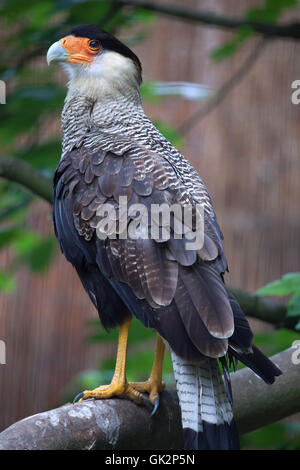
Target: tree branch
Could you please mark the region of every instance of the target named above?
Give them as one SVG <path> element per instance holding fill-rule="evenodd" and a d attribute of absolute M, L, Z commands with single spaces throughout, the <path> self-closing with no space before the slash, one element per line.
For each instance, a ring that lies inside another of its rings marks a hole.
<path fill-rule="evenodd" d="M 286 305 L 281 304 L 268 298 L 260 297 L 242 290 L 231 287 L 229 289 L 236 298 L 246 316 L 252 317 L 266 322 L 271 324 L 277 328 L 285 328 L 294 330 L 296 325 L 299 321 L 299 317 L 286 317 L 287 309 Z"/>
<path fill-rule="evenodd" d="M 294 414 L 300 412 L 300 349 L 290 348 L 282 352 L 271 357 L 271 359 L 281 370 L 283 374 L 276 379 L 273 385 L 267 385 L 247 368 L 241 370 L 232 376 L 232 381 L 234 400 L 234 412 L 237 418 L 237 424 L 240 432 L 245 433 L 250 432 Z"/>
<path fill-rule="evenodd" d="M 175 390 L 170 390 L 162 393 L 158 414 L 151 418 L 149 410 L 130 401 L 118 399 L 111 399 L 100 401 L 88 400 L 74 405 L 68 404 L 56 409 L 34 415 L 16 423 L 0 433 L 0 449 L 55 449 L 141 450 L 148 449 L 162 450 L 182 449 L 180 413 Z M 232 374 L 232 382 L 234 398 L 234 412 L 240 433 L 245 433 L 254 430 L 300 411 L 300 365 L 292 364 L 292 355 L 296 350 L 291 348 L 271 358 L 281 368 L 283 375 L 277 378 L 272 386 L 267 385 L 247 368 Z"/>
<path fill-rule="evenodd" d="M 231 17 L 226 17 L 217 15 L 211 12 L 202 12 L 184 8 L 156 3 L 150 1 L 136 0 L 117 0 L 117 5 L 124 6 L 132 6 L 175 17 L 192 22 L 200 23 L 209 26 L 219 27 L 227 29 L 236 29 L 242 27 L 250 27 L 257 33 L 270 37 L 277 37 L 296 40 L 300 40 L 300 22 L 295 22 L 287 24 L 275 24 L 271 23 L 255 22 L 244 19 L 239 19 Z"/>
<path fill-rule="evenodd" d="M 11 157 L 0 157 L 0 176 L 14 182 L 16 182 L 22 185 L 37 195 L 44 199 L 50 203 L 52 202 L 52 181 L 48 178 L 44 176 L 41 172 L 23 160 L 17 158 Z"/>

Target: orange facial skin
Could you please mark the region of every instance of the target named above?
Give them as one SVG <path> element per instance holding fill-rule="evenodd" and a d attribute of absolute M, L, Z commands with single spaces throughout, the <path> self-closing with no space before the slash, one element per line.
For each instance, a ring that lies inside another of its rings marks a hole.
<path fill-rule="evenodd" d="M 100 45 L 96 48 L 91 47 L 90 44 L 92 40 L 87 38 L 77 37 L 71 35 L 65 37 L 60 40 L 61 45 L 63 46 L 67 53 L 69 57 L 66 61 L 76 63 L 83 65 L 87 65 L 88 63 L 93 61 L 95 55 L 99 53 L 101 49 L 102 49 Z"/>

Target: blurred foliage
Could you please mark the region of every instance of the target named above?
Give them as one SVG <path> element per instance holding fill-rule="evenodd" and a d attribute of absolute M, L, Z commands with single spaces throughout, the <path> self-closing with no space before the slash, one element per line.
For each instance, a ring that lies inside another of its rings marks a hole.
<path fill-rule="evenodd" d="M 95 23 L 111 32 L 123 29 L 127 45 L 133 46 L 145 38 L 155 15 L 151 12 L 136 8 L 122 8 L 113 0 L 28 0 L 25 7 L 23 0 L 3 0 L 0 4 L 0 21 L 2 28 L 0 51 L 0 79 L 5 80 L 7 87 L 7 105 L 0 107 L 0 133 L 1 153 L 25 160 L 51 178 L 59 159 L 61 137 L 55 126 L 51 131 L 51 123 L 58 121 L 65 94 L 65 87 L 61 82 L 54 67 L 48 68 L 44 62 L 46 52 L 50 44 L 66 34 L 72 26 L 82 23 Z M 0 182 L 0 231 L 2 227 L 13 231 L 22 225 L 26 227 L 26 217 L 35 199 L 28 191 L 12 183 Z M 286 9 L 295 7 L 298 3 L 294 0 L 266 0 L 264 5 L 252 8 L 245 14 L 245 18 L 257 21 L 277 21 Z M 42 241 L 38 235 L 31 242 L 28 256 L 15 250 L 17 244 L 11 244 L 15 254 L 16 264 L 25 263 L 31 268 L 37 269 L 32 260 L 34 253 L 43 256 L 42 268 L 46 269 L 52 258 L 53 246 L 48 239 Z M 213 53 L 213 57 L 221 59 L 230 56 L 236 49 L 237 45 L 253 32 L 243 30 L 236 33 L 231 43 L 227 43 Z M 173 127 L 160 121 L 154 121 L 158 128 L 177 148 L 183 146 L 183 138 Z M 179 96 L 188 97 L 197 87 L 198 99 L 203 99 L 207 90 L 199 84 L 180 84 L 180 87 L 173 84 L 166 93 L 173 87 Z M 142 87 L 143 100 L 157 103 L 161 97 L 163 85 L 160 81 L 160 88 L 147 81 Z M 15 284 L 7 273 L 7 280 L 0 283 L 0 289 L 12 291 Z M 1 248 L 7 247 L 4 241 Z M 49 253 L 45 255 L 47 248 Z"/>
<path fill-rule="evenodd" d="M 148 11 L 116 7 L 115 0 L 1 0 L 0 5 L 1 40 L 0 51 L 0 78 L 7 84 L 7 104 L 0 107 L 0 133 L 1 153 L 25 160 L 50 178 L 59 160 L 61 136 L 53 124 L 58 121 L 65 94 L 65 89 L 62 85 L 56 67 L 46 68 L 45 55 L 49 45 L 64 35 L 75 24 L 94 23 L 111 32 L 125 30 L 125 40 L 130 48 L 145 38 L 154 15 Z M 32 205 L 36 200 L 35 196 L 16 184 L 1 180 L 0 185 L 0 249 L 8 248 L 11 261 L 9 268 L 0 272 L 0 289 L 11 293 L 15 287 L 14 275 L 19 266 L 28 266 L 33 272 L 41 272 L 49 266 L 57 245 L 52 236 L 43 236 L 35 232 L 27 226 L 27 218 Z M 147 379 L 151 369 L 154 352 L 154 334 L 134 319 L 130 332 L 128 358 L 128 379 L 137 381 Z M 299 425 L 292 420 L 267 427 L 243 437 L 243 446 L 251 448 L 297 448 L 299 440 Z M 113 374 L 114 358 L 105 356 L 96 371 L 84 371 L 75 379 L 67 393 L 70 398 L 83 389 L 90 389 L 100 384 L 109 382 Z M 277 22 L 285 11 L 298 5 L 296 0 L 266 0 L 264 4 L 250 9 L 245 15 L 245 20 Z M 291 345 L 296 333 L 281 330 L 265 335 L 256 335 L 256 341 L 267 354 L 272 354 Z M 234 33 L 232 40 L 213 51 L 212 56 L 216 61 L 230 57 L 253 33 L 250 28 L 241 28 Z M 92 333 L 88 343 L 116 343 L 117 331 L 106 334 L 97 318 L 91 325 Z M 183 143 L 182 136 L 168 124 L 155 121 L 161 132 L 179 148 Z M 158 102 L 160 98 L 154 85 L 146 81 L 142 88 L 143 99 L 152 102 Z M 299 312 L 299 286 L 285 294 L 269 293 L 273 295 L 293 294 L 289 304 L 289 312 Z M 170 356 L 167 352 L 164 367 L 164 379 L 168 385 L 174 384 Z"/>
<path fill-rule="evenodd" d="M 155 332 L 149 328 L 145 328 L 139 320 L 133 318 L 130 329 L 128 345 L 127 375 L 129 381 L 140 381 L 147 380 L 150 374 L 154 357 L 155 341 Z M 91 343 L 100 343 L 107 342 L 117 345 L 118 333 L 117 328 L 108 333 L 102 326 L 98 319 L 90 320 L 91 334 L 87 340 Z M 166 354 L 164 365 L 164 379 L 169 384 L 174 384 L 170 354 Z M 99 370 L 110 372 L 112 377 L 115 363 L 115 357 L 104 358 L 99 362 Z"/>
<path fill-rule="evenodd" d="M 126 28 L 127 34 L 127 44 L 134 45 L 146 36 L 148 26 L 154 17 L 153 13 L 137 9 L 129 12 L 122 9 L 116 9 L 114 0 L 28 0 L 25 5 L 23 0 L 5 0 L 0 3 L 0 23 L 2 27 L 2 39 L 0 47 L 0 78 L 6 82 L 7 88 L 6 106 L 0 106 L 0 133 L 1 153 L 23 159 L 51 178 L 59 160 L 61 151 L 61 137 L 60 132 L 50 130 L 51 124 L 58 121 L 66 92 L 65 87 L 56 76 L 57 69 L 46 67 L 45 56 L 49 45 L 64 35 L 73 25 L 85 23 L 96 23 L 103 28 L 113 32 L 117 29 Z M 13 275 L 17 267 L 24 264 L 34 271 L 41 272 L 50 265 L 56 245 L 52 237 L 44 237 L 29 230 L 26 226 L 26 218 L 36 198 L 25 189 L 9 182 L 0 181 L 0 250 L 9 247 L 13 253 L 11 265 L 6 272 L 0 271 L 0 289 L 11 293 L 16 285 Z M 162 132 L 179 144 L 179 137 L 170 127 L 161 125 Z M 146 91 L 144 98 L 150 100 L 158 99 L 154 89 Z"/>
<path fill-rule="evenodd" d="M 47 236 L 42 236 L 28 228 L 26 222 L 26 218 L 30 203 L 35 199 L 32 195 L 27 193 L 16 184 L 0 181 L 0 250 L 9 248 L 10 260 L 10 264 L 6 271 L 0 270 L 0 291 L 13 292 L 16 286 L 14 278 L 15 273 L 21 266 L 25 266 L 34 272 L 40 273 L 46 269 L 53 258 L 56 248 L 56 241 L 53 235 Z"/>
<path fill-rule="evenodd" d="M 269 332 L 259 332 L 255 333 L 255 343 L 267 356 L 271 356 L 276 354 L 279 352 L 289 348 L 292 346 L 293 342 L 300 339 L 300 334 L 291 330 L 285 329 L 280 329 Z"/>
<path fill-rule="evenodd" d="M 9 273 L 5 271 L 1 270 L 0 271 L 0 290 L 3 290 L 7 292 L 11 292 L 15 290 L 15 281 L 13 276 Z"/>
<path fill-rule="evenodd" d="M 243 449 L 255 449 L 300 450 L 300 427 L 299 416 L 295 416 L 276 423 L 271 424 L 253 432 L 241 436 L 241 445 Z M 297 333 L 290 330 L 282 329 L 271 332 L 255 333 L 255 343 L 267 356 L 271 356 L 281 351 L 290 347 L 295 340 L 300 340 L 300 333 Z"/>
<path fill-rule="evenodd" d="M 300 450 L 300 423 L 293 420 L 287 420 L 271 424 L 255 431 L 241 436 L 241 447 L 244 449 L 273 450 Z"/>
<path fill-rule="evenodd" d="M 173 127 L 167 124 L 166 124 L 159 120 L 152 120 L 155 125 L 160 131 L 175 147 L 179 148 L 183 146 L 184 140 L 182 135 Z"/>
<path fill-rule="evenodd" d="M 298 317 L 299 320 L 295 328 L 296 330 L 300 330 L 300 273 L 296 272 L 297 273 L 288 273 L 284 275 L 281 279 L 268 284 L 257 291 L 255 295 L 266 296 L 272 296 L 283 297 L 291 295 L 287 305 L 287 316 L 292 317 Z"/>
<path fill-rule="evenodd" d="M 245 12 L 244 19 L 252 22 L 273 23 L 277 22 L 285 12 L 286 10 L 293 9 L 299 6 L 299 2 L 296 0 L 265 0 L 264 5 L 252 7 Z M 245 40 L 251 37 L 254 33 L 253 28 L 243 26 L 238 28 L 234 34 L 232 39 L 226 42 L 212 51 L 211 56 L 216 62 L 221 61 L 233 55 L 241 44 L 245 42 Z"/>

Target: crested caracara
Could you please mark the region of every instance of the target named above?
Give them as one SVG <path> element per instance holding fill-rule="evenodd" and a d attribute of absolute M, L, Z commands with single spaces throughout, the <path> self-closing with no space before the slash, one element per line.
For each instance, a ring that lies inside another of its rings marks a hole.
<path fill-rule="evenodd" d="M 163 390 L 162 367 L 165 344 L 170 348 L 181 410 L 185 449 L 234 449 L 239 447 L 232 411 L 232 396 L 227 365 L 240 360 L 269 384 L 281 371 L 253 345 L 253 336 L 248 323 L 238 303 L 226 288 L 223 278 L 227 265 L 222 244 L 222 236 L 208 192 L 198 173 L 188 161 L 156 128 L 143 111 L 139 87 L 141 82 L 141 64 L 137 56 L 114 36 L 91 25 L 74 27 L 65 37 L 50 46 L 47 55 L 48 62 L 60 62 L 69 77 L 68 90 L 62 114 L 63 138 L 62 156 L 54 177 L 54 194 L 53 211 L 55 230 L 62 252 L 75 268 L 106 329 L 119 326 L 119 338 L 115 372 L 111 383 L 80 394 L 81 399 L 93 398 L 100 399 L 114 396 L 127 397 L 141 404 L 144 391 L 148 393 L 155 412 L 159 402 L 159 393 Z M 141 383 L 128 383 L 126 379 L 126 352 L 129 327 L 132 316 L 137 317 L 145 326 L 157 331 L 157 341 L 153 368 L 148 381 Z M 161 216 L 145 223 L 136 207 L 146 208 L 148 216 L 153 207 L 170 207 L 174 205 L 181 210 L 171 212 L 168 223 L 164 224 Z M 203 229 L 201 244 L 188 245 L 194 241 L 197 207 L 202 207 Z M 179 217 L 185 207 L 192 207 L 190 223 Z M 151 233 L 156 222 L 157 230 Z M 125 213 L 122 205 L 126 201 Z"/>

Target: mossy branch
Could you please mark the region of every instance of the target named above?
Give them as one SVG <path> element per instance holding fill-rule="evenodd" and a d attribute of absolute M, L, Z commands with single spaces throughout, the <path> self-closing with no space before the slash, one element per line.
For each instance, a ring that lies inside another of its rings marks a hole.
<path fill-rule="evenodd" d="M 0 450 L 15 449 L 68 450 L 72 449 L 105 450 L 177 450 L 183 448 L 182 439 L 180 412 L 175 390 L 167 390 L 161 394 L 161 403 L 157 413 L 153 418 L 147 407 L 139 406 L 129 400 L 109 399 L 100 401 L 88 400 L 74 405 L 68 404 L 56 409 L 34 415 L 16 423 L 0 433 Z M 235 419 L 240 433 L 246 433 L 272 423 L 300 411 L 300 365 L 294 362 L 300 358 L 300 351 L 291 348 L 270 358 L 280 367 L 283 373 L 271 386 L 266 384 L 247 368 L 232 374 Z"/>

